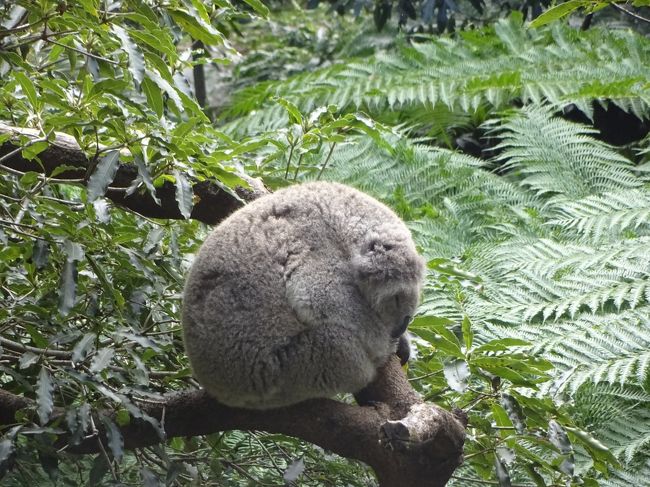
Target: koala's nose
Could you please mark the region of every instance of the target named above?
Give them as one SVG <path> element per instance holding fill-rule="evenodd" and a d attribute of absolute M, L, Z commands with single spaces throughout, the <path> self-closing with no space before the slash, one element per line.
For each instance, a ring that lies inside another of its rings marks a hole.
<path fill-rule="evenodd" d="M 393 338 L 397 338 L 401 336 L 406 330 L 412 318 L 410 315 L 406 315 L 403 319 L 402 323 L 397 327 L 393 330 L 392 337 Z"/>

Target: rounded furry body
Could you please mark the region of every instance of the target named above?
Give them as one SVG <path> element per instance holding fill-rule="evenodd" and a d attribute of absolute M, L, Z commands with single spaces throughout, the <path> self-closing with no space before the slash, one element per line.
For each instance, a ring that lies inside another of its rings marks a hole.
<path fill-rule="evenodd" d="M 207 238 L 197 255 L 188 276 L 184 293 L 183 315 L 184 341 L 195 377 L 212 396 L 228 406 L 261 409 L 284 406 L 314 397 L 330 397 L 337 393 L 358 391 L 372 381 L 378 368 L 394 353 L 398 342 L 417 307 L 424 273 L 424 264 L 405 225 L 388 207 L 355 189 L 336 183 L 315 182 L 286 188 L 252 202 L 223 221 Z"/>

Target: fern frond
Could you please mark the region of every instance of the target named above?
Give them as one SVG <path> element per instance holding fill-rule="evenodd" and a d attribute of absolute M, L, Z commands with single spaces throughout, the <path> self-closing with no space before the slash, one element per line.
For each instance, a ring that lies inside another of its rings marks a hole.
<path fill-rule="evenodd" d="M 499 127 L 504 131 L 499 147 L 504 151 L 496 159 L 503 162 L 505 168 L 521 173 L 521 184 L 530 188 L 538 195 L 560 195 L 574 199 L 585 197 L 596 193 L 640 187 L 642 183 L 633 171 L 632 163 L 608 146 L 591 137 L 593 130 L 577 124 L 553 117 L 550 109 L 543 106 L 527 106 L 518 112 Z"/>
<path fill-rule="evenodd" d="M 548 29 L 527 30 L 513 19 L 499 21 L 494 31 L 485 28 L 477 35 L 465 33 L 455 40 L 441 38 L 388 52 L 381 52 L 370 58 L 351 60 L 288 79 L 242 90 L 224 114 L 225 121 L 246 113 L 227 128 L 232 132 L 241 135 L 278 128 L 286 123 L 283 112 L 271 101 L 274 96 L 285 96 L 304 112 L 334 102 L 343 110 L 363 110 L 380 120 L 393 119 L 403 111 L 442 105 L 456 113 L 472 113 L 487 105 L 498 110 L 518 99 L 525 104 L 544 101 L 557 108 L 574 104 L 591 117 L 593 100 L 608 100 L 642 118 L 647 115 L 650 104 L 650 40 L 631 32 L 595 29 L 580 32 L 559 23 Z M 402 116 L 402 120 L 414 123 L 412 119 Z"/>
<path fill-rule="evenodd" d="M 548 224 L 557 226 L 567 229 L 573 229 L 586 237 L 591 237 L 595 240 L 599 240 L 606 234 L 615 236 L 626 230 L 630 229 L 641 234 L 647 235 L 650 230 L 650 195 L 644 191 L 628 189 L 624 191 L 607 192 L 602 195 L 591 196 L 575 201 L 568 201 L 556 210 L 557 217 L 549 220 Z"/>

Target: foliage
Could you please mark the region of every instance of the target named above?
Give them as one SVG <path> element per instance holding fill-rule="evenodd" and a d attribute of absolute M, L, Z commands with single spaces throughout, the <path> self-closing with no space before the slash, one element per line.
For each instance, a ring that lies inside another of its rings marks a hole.
<path fill-rule="evenodd" d="M 627 468 L 626 473 L 615 471 L 600 485 L 625 485 L 621 479 L 641 477 L 647 462 L 648 428 L 647 406 L 650 387 L 650 335 L 648 279 L 649 201 L 648 175 L 612 148 L 592 138 L 590 129 L 552 117 L 548 109 L 532 106 L 496 119 L 490 125 L 501 141 L 499 158 L 490 163 L 445 150 L 399 141 L 391 151 L 369 142 L 348 143 L 333 156 L 324 177 L 351 183 L 393 204 L 408 221 L 430 264 L 431 273 L 421 313 L 412 326 L 422 356 L 410 369 L 415 381 L 428 396 L 464 408 L 471 404 L 470 423 L 475 429 L 466 450 L 468 462 L 458 473 L 458 478 L 490 478 L 487 467 L 495 453 L 507 464 L 497 469 L 501 478 L 508 470 L 513 481 L 535 480 L 535 473 L 560 481 L 549 464 L 556 466 L 544 444 L 545 432 L 554 427 L 550 417 L 564 425 L 576 456 L 575 471 L 588 475 L 590 467 L 607 474 L 611 453 Z M 555 370 L 546 370 L 545 365 L 517 352 L 526 350 L 553 363 Z M 494 162 L 500 163 L 501 176 L 490 171 Z M 560 400 L 561 408 L 553 408 L 550 396 Z M 577 421 L 577 426 L 564 423 L 570 415 Z"/>
<path fill-rule="evenodd" d="M 592 14 L 616 2 L 611 1 L 589 0 L 569 0 L 555 5 L 540 15 L 531 22 L 531 26 L 535 27 L 542 26 L 568 16 L 577 11 L 582 10 L 588 14 Z M 650 6 L 649 0 L 637 0 L 631 3 L 633 7 L 645 7 Z"/>
<path fill-rule="evenodd" d="M 216 131 L 194 101 L 185 75 L 195 62 L 228 62 L 235 56 L 230 41 L 245 14 L 223 0 L 206 6 L 201 2 L 58 2 L 43 0 L 0 7 L 0 121 L 38 129 L 41 139 L 23 147 L 23 156 L 36 159 L 56 130 L 74 136 L 93 163 L 82 185 L 1 166 L 0 193 L 0 380 L 3 389 L 37 400 L 36 417 L 24 411 L 0 439 L 0 471 L 4 485 L 52 484 L 93 485 L 124 483 L 148 485 L 259 485 L 295 481 L 302 485 L 372 485 L 372 475 L 362 466 L 330 455 L 316 447 L 279 435 L 234 431 L 201 438 L 177 438 L 158 447 L 126 452 L 116 424 L 108 420 L 104 454 L 82 459 L 54 449 L 57 434 L 71 432 L 74 442 L 93 431 L 91 410 L 113 409 L 117 425 L 143 415 L 138 401 L 156 400 L 163 393 L 195 386 L 182 351 L 178 321 L 183 275 L 206 230 L 194 221 L 155 221 L 112 206 L 104 197 L 119 159 L 140 174 L 131 190 L 151 193 L 164 181 L 174 182 L 181 211 L 188 216 L 193 200 L 188 180 L 216 179 L 228 191 L 244 173 L 260 175 L 274 188 L 294 180 L 324 178 L 351 183 L 387 202 L 407 220 L 430 266 L 424 302 L 413 325 L 419 357 L 408 367 L 415 387 L 431 400 L 468 411 L 470 421 L 465 466 L 457 472 L 455 485 L 475 485 L 475 481 L 545 485 L 641 485 L 649 473 L 650 334 L 648 142 L 622 151 L 597 141 L 591 129 L 556 118 L 552 110 L 574 103 L 590 116 L 592 103 L 613 103 L 641 117 L 648 117 L 648 40 L 625 31 L 577 33 L 563 26 L 526 31 L 517 17 L 450 39 L 429 40 L 347 63 L 335 63 L 317 71 L 244 88 L 226 114 L 228 125 Z M 478 126 L 497 141 L 491 159 L 480 159 L 420 142 L 449 143 L 458 127 Z M 274 59 L 255 57 L 267 40 L 261 39 L 236 75 L 268 77 Z M 49 422 L 54 405 L 66 409 L 65 421 Z M 265 16 L 265 6 L 253 0 L 245 3 Z M 207 49 L 191 51 L 194 40 L 203 42 Z M 349 52 L 337 46 L 327 56 Z"/>
<path fill-rule="evenodd" d="M 457 39 L 441 38 L 430 41 L 400 46 L 397 51 L 378 52 L 374 57 L 342 62 L 283 81 L 264 83 L 243 90 L 235 95 L 232 106 L 224 114 L 224 118 L 232 120 L 227 128 L 231 133 L 240 134 L 281 127 L 285 121 L 282 108 L 273 102 L 274 97 L 283 96 L 305 113 L 334 102 L 343 110 L 362 110 L 380 121 L 418 129 L 421 135 L 439 135 L 441 123 L 446 129 L 448 120 L 459 125 L 483 121 L 486 110 L 499 110 L 512 104 L 545 101 L 561 108 L 574 104 L 588 116 L 592 115 L 594 100 L 603 103 L 611 102 L 643 118 L 650 102 L 648 80 L 650 76 L 650 41 L 629 31 L 594 29 L 580 32 L 559 24 L 550 29 L 525 30 L 519 17 L 497 22 L 494 28 L 459 33 Z"/>

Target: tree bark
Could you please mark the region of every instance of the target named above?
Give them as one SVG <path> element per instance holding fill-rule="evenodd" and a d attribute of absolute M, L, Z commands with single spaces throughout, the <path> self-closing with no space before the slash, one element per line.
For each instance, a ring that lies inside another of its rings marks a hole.
<path fill-rule="evenodd" d="M 86 180 L 92 163 L 79 146 L 74 137 L 61 133 L 57 133 L 46 149 L 37 156 L 42 164 L 22 158 L 20 147 L 26 145 L 18 140 L 21 136 L 33 141 L 40 139 L 41 135 L 37 130 L 10 126 L 0 122 L 0 134 L 10 134 L 11 138 L 0 146 L 0 166 L 23 173 L 32 171 L 51 176 L 54 170 L 64 165 L 72 168 L 56 175 L 57 180 L 67 180 L 71 183 Z M 138 176 L 137 168 L 131 164 L 120 164 L 118 171 L 105 196 L 116 204 L 129 209 L 143 216 L 154 218 L 175 219 L 183 219 L 175 195 L 175 186 L 168 181 L 156 190 L 156 196 L 161 201 L 159 205 L 148 192 L 136 191 L 128 196 L 126 190 Z M 190 217 L 213 226 L 249 201 L 268 193 L 260 181 L 250 178 L 250 188 L 239 188 L 235 190 L 240 199 L 223 190 L 215 181 L 202 181 L 194 182 L 193 187 L 194 194 L 197 198 Z"/>

